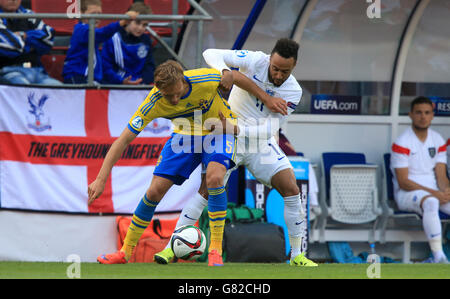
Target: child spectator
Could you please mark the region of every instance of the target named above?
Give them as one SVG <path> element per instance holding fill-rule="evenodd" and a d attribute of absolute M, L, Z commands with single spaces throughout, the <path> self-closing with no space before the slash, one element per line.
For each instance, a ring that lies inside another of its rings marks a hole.
<path fill-rule="evenodd" d="M 87 83 L 88 69 L 88 51 L 89 29 L 88 20 L 84 19 L 74 26 L 74 28 L 69 48 L 63 68 L 64 83 L 78 84 Z M 94 80 L 97 82 L 102 82 L 103 73 L 102 68 L 102 63 L 99 48 L 100 44 L 111 38 L 114 34 L 129 23 L 129 20 L 121 20 L 100 28 L 96 28 L 101 21 L 96 20 L 95 39 L 94 68 Z M 81 0 L 80 10 L 82 14 L 102 14 L 102 4 L 101 0 Z M 131 19 L 135 18 L 138 14 L 135 12 L 127 12 Z"/>
<path fill-rule="evenodd" d="M 133 20 L 126 26 L 113 35 L 113 37 L 104 43 L 102 51 L 103 75 L 103 83 L 108 84 L 139 84 L 143 83 L 148 84 L 153 83 L 153 74 L 155 67 L 152 51 L 151 40 L 149 36 L 144 34 L 149 21 Z M 152 13 L 151 9 L 142 2 L 136 2 L 128 9 L 142 15 L 147 15 Z"/>
<path fill-rule="evenodd" d="M 42 84 L 57 85 L 62 83 L 57 80 L 49 77 L 42 66 L 40 59 L 42 55 L 48 53 L 51 49 L 53 45 L 54 29 L 47 25 L 41 20 L 32 18 L 32 11 L 21 6 L 21 0 L 0 0 L 0 12 L 30 14 L 30 19 L 8 19 L 4 18 L 0 19 L 0 74 L 2 83 L 21 84 Z"/>

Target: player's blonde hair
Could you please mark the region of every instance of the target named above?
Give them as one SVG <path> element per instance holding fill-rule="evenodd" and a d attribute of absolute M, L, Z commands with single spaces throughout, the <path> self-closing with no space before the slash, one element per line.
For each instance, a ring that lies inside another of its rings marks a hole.
<path fill-rule="evenodd" d="M 154 75 L 154 82 L 155 86 L 159 89 L 163 89 L 176 83 L 184 78 L 183 69 L 181 65 L 177 61 L 169 60 L 159 65 L 155 70 Z"/>

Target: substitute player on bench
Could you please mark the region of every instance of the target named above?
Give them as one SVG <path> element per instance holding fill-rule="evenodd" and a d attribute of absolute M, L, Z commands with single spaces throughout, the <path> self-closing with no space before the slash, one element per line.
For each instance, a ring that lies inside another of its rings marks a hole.
<path fill-rule="evenodd" d="M 411 104 L 409 115 L 413 125 L 400 135 L 392 146 L 391 160 L 390 164 L 393 175 L 394 197 L 399 209 L 403 211 L 414 212 L 422 216 L 423 227 L 433 255 L 427 262 L 438 263 L 449 263 L 443 251 L 442 242 L 442 229 L 438 210 L 450 215 L 450 184 L 446 172 L 446 141 L 436 132 L 429 128 L 433 118 L 433 103 L 427 97 L 417 97 Z"/>

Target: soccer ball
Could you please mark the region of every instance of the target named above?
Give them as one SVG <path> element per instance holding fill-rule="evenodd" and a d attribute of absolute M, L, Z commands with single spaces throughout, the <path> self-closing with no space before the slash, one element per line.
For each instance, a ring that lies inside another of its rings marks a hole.
<path fill-rule="evenodd" d="M 194 260 L 201 256 L 205 252 L 207 242 L 204 234 L 198 227 L 191 225 L 185 225 L 187 226 L 182 226 L 176 229 L 172 235 L 170 242 L 171 246 L 175 256 L 180 259 L 187 260 Z"/>

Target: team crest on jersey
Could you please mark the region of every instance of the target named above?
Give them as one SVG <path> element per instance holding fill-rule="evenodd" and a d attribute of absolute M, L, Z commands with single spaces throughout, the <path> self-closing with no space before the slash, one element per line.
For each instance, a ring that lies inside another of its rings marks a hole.
<path fill-rule="evenodd" d="M 47 130 L 51 130 L 50 119 L 46 116 L 43 108 L 45 103 L 49 99 L 48 95 L 43 95 L 37 100 L 34 93 L 30 93 L 28 96 L 28 102 L 30 106 L 30 110 L 28 111 L 31 115 L 27 116 L 28 127 L 38 132 L 41 132 Z"/>
<path fill-rule="evenodd" d="M 136 129 L 140 129 L 143 125 L 143 120 L 140 116 L 136 116 L 132 121 L 131 123 L 134 128 Z"/>
<path fill-rule="evenodd" d="M 146 57 L 148 53 L 147 47 L 144 45 L 142 45 L 138 48 L 137 53 L 138 57 L 141 58 L 141 59 Z"/>
<path fill-rule="evenodd" d="M 200 106 L 202 110 L 204 110 L 208 108 L 208 101 L 204 99 L 201 99 L 199 102 L 199 106 Z"/>
<path fill-rule="evenodd" d="M 266 93 L 269 95 L 273 97 L 275 95 L 275 91 L 268 89 L 266 89 Z"/>
<path fill-rule="evenodd" d="M 241 58 L 246 57 L 248 53 L 248 51 L 246 50 L 235 50 L 236 57 L 237 56 Z"/>
<path fill-rule="evenodd" d="M 436 154 L 436 149 L 435 147 L 431 147 L 427 149 L 429 150 L 428 151 L 431 158 L 435 158 L 434 157 Z"/>
<path fill-rule="evenodd" d="M 161 118 L 158 118 L 151 121 L 144 129 L 144 131 L 148 131 L 152 133 L 157 134 L 167 131 L 169 131 L 171 128 L 170 124 L 170 120 L 165 119 Z"/>

